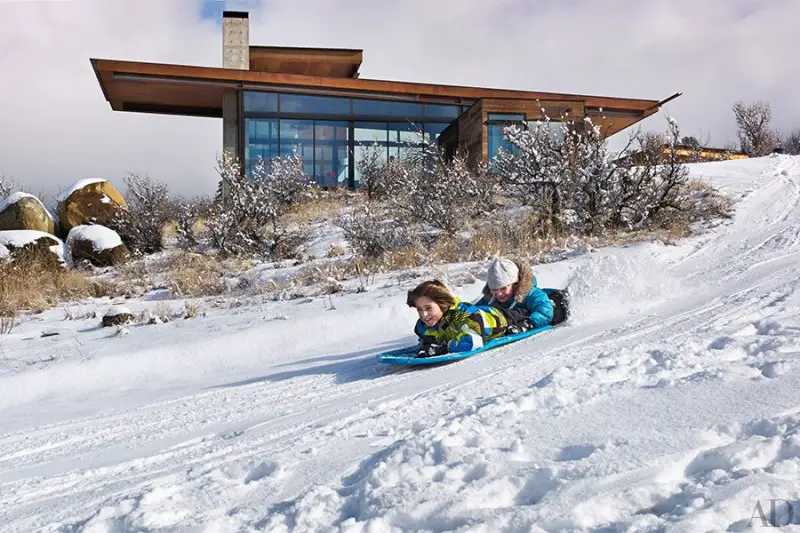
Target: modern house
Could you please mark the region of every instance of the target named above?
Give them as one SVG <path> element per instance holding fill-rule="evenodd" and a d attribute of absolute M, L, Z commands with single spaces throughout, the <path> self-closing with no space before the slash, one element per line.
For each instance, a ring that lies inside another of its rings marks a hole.
<path fill-rule="evenodd" d="M 385 149 L 385 159 L 399 155 L 401 148 L 422 139 L 435 140 L 451 153 L 457 148 L 466 152 L 472 161 L 489 160 L 503 144 L 502 129 L 509 123 L 542 119 L 542 108 L 550 119 L 583 121 L 586 116 L 601 125 L 607 137 L 657 112 L 660 106 L 677 95 L 661 101 L 363 79 L 358 75 L 364 51 L 351 49 L 266 47 L 249 45 L 249 20 L 247 12 L 224 11 L 222 27 L 223 67 L 210 67 L 96 59 L 90 59 L 104 95 L 113 110 L 120 111 L 221 118 L 223 125 L 223 149 L 242 159 L 246 173 L 259 156 L 267 158 L 296 152 L 302 155 L 305 169 L 321 186 L 359 186 L 358 162 L 365 146 L 376 143 Z"/>

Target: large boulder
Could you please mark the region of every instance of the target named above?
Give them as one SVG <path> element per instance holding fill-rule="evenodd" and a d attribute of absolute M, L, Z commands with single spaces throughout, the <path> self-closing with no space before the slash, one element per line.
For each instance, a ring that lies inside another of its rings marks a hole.
<path fill-rule="evenodd" d="M 52 216 L 39 199 L 32 195 L 22 192 L 16 192 L 0 202 L 0 231 L 15 230 L 33 230 L 51 234 L 55 234 L 55 224 Z"/>
<path fill-rule="evenodd" d="M 12 260 L 21 259 L 33 260 L 54 267 L 65 267 L 70 265 L 69 257 L 65 252 L 65 246 L 63 242 L 52 234 L 34 230 L 9 230 L 0 232 L 0 245 L 8 254 Z"/>
<path fill-rule="evenodd" d="M 126 262 L 130 256 L 129 250 L 115 231 L 102 225 L 79 225 L 70 230 L 67 239 L 67 246 L 72 260 L 76 262 L 86 260 L 97 266 L 114 266 Z"/>
<path fill-rule="evenodd" d="M 68 235 L 70 230 L 77 226 L 87 224 L 111 225 L 111 222 L 127 205 L 123 197 L 108 181 L 101 179 L 85 179 L 77 182 L 60 196 L 57 209 L 61 231 L 62 235 Z"/>

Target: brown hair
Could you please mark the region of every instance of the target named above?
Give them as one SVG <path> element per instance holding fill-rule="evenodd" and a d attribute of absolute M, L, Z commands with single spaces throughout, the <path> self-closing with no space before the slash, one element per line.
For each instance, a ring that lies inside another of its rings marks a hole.
<path fill-rule="evenodd" d="M 444 284 L 437 280 L 423 282 L 407 294 L 407 305 L 410 307 L 416 307 L 416 300 L 421 297 L 428 297 L 433 301 L 441 308 L 443 312 L 456 303 L 456 298 Z"/>

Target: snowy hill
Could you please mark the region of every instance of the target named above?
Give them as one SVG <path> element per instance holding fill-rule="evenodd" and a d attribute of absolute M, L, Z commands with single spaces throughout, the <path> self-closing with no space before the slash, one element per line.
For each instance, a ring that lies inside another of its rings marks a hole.
<path fill-rule="evenodd" d="M 193 320 L 113 331 L 83 320 L 64 321 L 64 310 L 46 312 L 0 339 L 0 531 L 117 532 L 140 531 L 324 531 L 363 532 L 416 531 L 524 532 L 531 531 L 739 531 L 764 525 L 761 518 L 800 525 L 800 389 L 796 380 L 800 356 L 800 158 L 774 156 L 752 160 L 696 165 L 692 170 L 738 200 L 734 219 L 677 246 L 650 244 L 596 251 L 567 261 L 534 267 L 541 286 L 570 286 L 575 314 L 569 325 L 452 365 L 410 371 L 377 364 L 374 354 L 411 343 L 415 312 L 405 306 L 405 292 L 420 279 L 387 278 L 370 292 L 239 307 L 222 305 Z M 474 299 L 483 283 L 470 275 L 471 265 L 451 265 L 446 273 L 462 297 Z"/>

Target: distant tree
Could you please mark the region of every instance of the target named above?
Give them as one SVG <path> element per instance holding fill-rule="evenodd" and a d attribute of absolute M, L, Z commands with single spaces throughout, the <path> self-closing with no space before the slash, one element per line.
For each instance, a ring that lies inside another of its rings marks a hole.
<path fill-rule="evenodd" d="M 689 148 L 698 149 L 702 147 L 701 143 L 696 137 L 692 136 L 683 136 L 681 139 L 679 144 L 685 146 Z"/>
<path fill-rule="evenodd" d="M 784 153 L 792 155 L 800 155 L 800 129 L 795 129 L 784 136 L 781 143 Z"/>
<path fill-rule="evenodd" d="M 733 110 L 737 126 L 737 132 L 742 152 L 752 157 L 767 155 L 780 145 L 777 133 L 770 128 L 771 109 L 768 103 L 762 101 L 746 104 L 741 99 L 733 104 Z"/>

